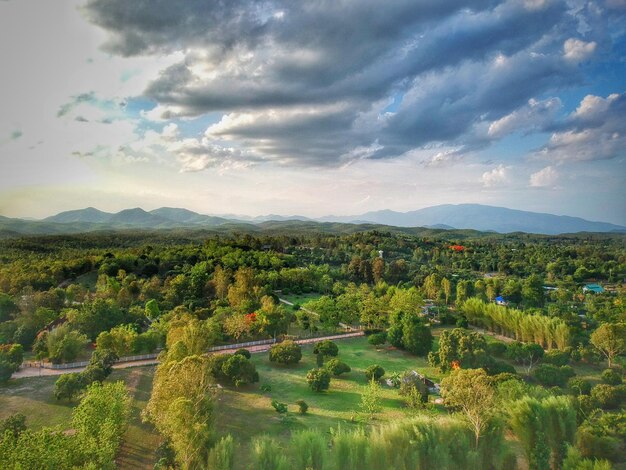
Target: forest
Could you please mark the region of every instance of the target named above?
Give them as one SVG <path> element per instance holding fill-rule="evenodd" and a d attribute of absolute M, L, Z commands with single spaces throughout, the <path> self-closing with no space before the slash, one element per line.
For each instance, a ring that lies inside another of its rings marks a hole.
<path fill-rule="evenodd" d="M 626 387 L 623 383 L 626 348 L 626 236 L 620 234 L 549 236 L 438 230 L 422 233 L 378 228 L 339 234 L 313 227 L 283 228 L 255 234 L 190 231 L 138 231 L 7 238 L 0 240 L 0 460 L 5 468 L 316 469 L 515 468 L 533 470 L 626 469 Z M 141 439 L 155 443 L 152 450 L 132 450 Z M 38 411 L 28 393 L 34 386 L 42 408 Z"/>

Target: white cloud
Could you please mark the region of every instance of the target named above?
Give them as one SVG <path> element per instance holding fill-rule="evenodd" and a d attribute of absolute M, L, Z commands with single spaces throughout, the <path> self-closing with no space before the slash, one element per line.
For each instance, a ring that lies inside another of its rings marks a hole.
<path fill-rule="evenodd" d="M 498 120 L 491 123 L 488 130 L 488 136 L 491 138 L 498 138 L 510 133 L 520 130 L 529 129 L 539 129 L 548 122 L 552 121 L 562 106 L 561 102 L 559 98 L 550 98 L 550 99 L 539 101 L 535 99 L 530 99 L 526 105 L 520 108 Z"/>
<path fill-rule="evenodd" d="M 531 174 L 529 181 L 529 186 L 536 188 L 543 188 L 554 187 L 558 179 L 559 175 L 557 171 L 551 166 L 548 166 L 539 171 L 535 173 Z"/>
<path fill-rule="evenodd" d="M 566 60 L 577 63 L 585 60 L 593 54 L 597 46 L 596 41 L 587 42 L 574 38 L 570 38 L 565 41 L 563 46 L 564 56 Z"/>
<path fill-rule="evenodd" d="M 501 186 L 509 182 L 509 168 L 501 164 L 489 171 L 483 173 L 481 179 L 484 187 L 496 187 Z"/>

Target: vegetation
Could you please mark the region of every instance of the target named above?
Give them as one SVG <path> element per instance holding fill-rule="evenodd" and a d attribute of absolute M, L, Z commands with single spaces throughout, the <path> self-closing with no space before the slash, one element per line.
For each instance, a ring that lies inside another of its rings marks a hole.
<path fill-rule="evenodd" d="M 11 468 L 110 468 L 125 433 L 119 417 L 128 409 L 127 399 L 109 389 L 113 364 L 119 357 L 161 350 L 152 390 L 150 373 L 141 373 L 143 398 L 134 400 L 132 435 L 158 448 L 157 468 L 502 468 L 557 469 L 620 467 L 624 449 L 624 321 L 626 261 L 622 234 L 547 237 L 414 229 L 347 233 L 293 231 L 217 237 L 194 232 L 104 234 L 0 239 L 0 382 L 2 460 Z M 53 377 L 10 379 L 26 358 L 61 363 L 92 357 L 86 371 Z M 211 346 L 270 338 L 278 340 L 266 356 L 241 349 L 232 354 L 206 354 Z M 297 345 L 293 338 L 339 333 L 353 328 L 365 329 L 366 337 Z M 604 284 L 605 293 L 582 292 L 587 281 Z M 107 427 L 96 430 L 84 401 Z M 442 404 L 437 398 L 437 388 L 431 381 L 441 383 Z M 146 424 L 138 422 L 144 403 Z M 287 308 L 278 297 L 299 305 Z M 121 463 L 130 446 L 121 446 Z"/>

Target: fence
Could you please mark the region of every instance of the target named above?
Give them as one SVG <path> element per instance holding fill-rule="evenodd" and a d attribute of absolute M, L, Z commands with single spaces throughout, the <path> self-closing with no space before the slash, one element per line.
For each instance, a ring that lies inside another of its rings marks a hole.
<path fill-rule="evenodd" d="M 89 361 L 85 361 L 61 364 L 53 364 L 40 361 L 42 362 L 24 362 L 21 366 L 26 367 L 43 368 L 57 370 L 69 369 L 85 367 L 89 364 Z M 275 344 L 281 340 L 275 339 L 260 340 L 233 344 L 226 344 L 209 348 L 207 352 L 214 352 L 224 350 L 244 348 L 252 346 Z M 344 337 L 362 336 L 363 332 L 358 330 L 356 331 L 348 332 L 332 335 L 326 333 L 322 333 L 318 335 L 306 336 L 302 336 L 294 339 L 299 343 L 305 343 L 310 342 L 318 338 L 333 339 L 340 339 Z M 117 363 L 138 361 L 158 358 L 159 352 L 147 354 L 130 356 L 123 356 L 118 359 Z"/>

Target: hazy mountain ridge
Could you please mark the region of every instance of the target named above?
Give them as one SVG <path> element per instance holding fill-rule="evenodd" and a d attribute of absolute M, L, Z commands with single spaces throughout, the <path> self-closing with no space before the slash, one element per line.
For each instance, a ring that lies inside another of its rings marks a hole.
<path fill-rule="evenodd" d="M 505 233 L 522 232 L 552 235 L 564 233 L 593 232 L 626 232 L 626 227 L 604 222 L 595 222 L 576 217 L 539 213 L 475 204 L 435 206 L 403 213 L 390 210 L 375 211 L 353 216 L 330 216 L 314 219 L 301 216 L 287 216 L 271 215 L 254 217 L 234 216 L 221 217 L 201 214 L 187 209 L 164 207 L 150 211 L 139 208 L 126 209 L 116 213 L 107 213 L 91 207 L 78 210 L 66 211 L 39 221 L 0 217 L 0 229 L 6 234 L 50 234 L 73 233 L 101 230 L 203 228 L 226 230 L 245 229 L 250 231 L 296 227 L 300 229 L 341 230 L 337 224 L 348 224 L 369 227 L 389 226 L 403 228 L 419 227 L 436 230 L 472 230 Z"/>

